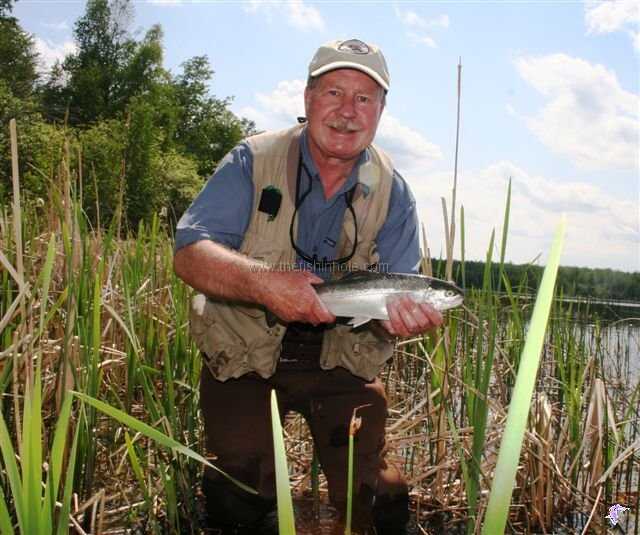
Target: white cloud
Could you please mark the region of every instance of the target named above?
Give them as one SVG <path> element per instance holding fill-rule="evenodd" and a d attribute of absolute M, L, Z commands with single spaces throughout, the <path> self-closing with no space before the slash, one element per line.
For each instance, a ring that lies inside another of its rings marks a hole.
<path fill-rule="evenodd" d="M 239 110 L 238 114 L 254 121 L 258 129 L 269 130 L 279 129 L 294 125 L 298 116 L 304 116 L 304 105 L 303 94 L 306 83 L 302 80 L 280 81 L 276 87 L 270 94 L 260 93 L 255 94 L 256 106 L 246 107 Z"/>
<path fill-rule="evenodd" d="M 592 34 L 604 34 L 619 31 L 626 31 L 630 37 L 635 49 L 640 51 L 640 32 L 638 32 L 638 23 L 640 23 L 640 4 L 635 0 L 587 0 L 585 3 L 585 21 L 587 28 L 587 33 Z"/>
<path fill-rule="evenodd" d="M 504 161 L 493 164 L 482 170 L 462 172 L 458 179 L 456 220 L 459 224 L 460 204 L 464 205 L 466 257 L 470 259 L 484 259 L 492 230 L 497 232 L 493 259 L 498 259 L 508 181 L 512 177 L 512 195 L 507 248 L 507 259 L 517 263 L 530 262 L 539 255 L 544 263 L 561 213 L 567 214 L 567 234 L 561 264 L 566 265 L 601 267 L 612 267 L 629 271 L 640 270 L 640 228 L 638 200 L 618 199 L 591 184 L 558 178 L 531 175 L 511 162 Z M 432 256 L 438 257 L 445 250 L 441 198 L 445 197 L 450 208 L 452 176 L 452 172 L 429 174 L 419 179 L 410 175 L 408 179 L 416 198 L 421 219 L 424 223 Z M 460 258 L 459 233 L 455 246 L 455 257 Z"/>
<path fill-rule="evenodd" d="M 588 32 L 597 34 L 608 33 L 620 30 L 627 25 L 640 22 L 640 6 L 636 0 L 595 1 L 591 0 L 585 3 L 585 20 Z"/>
<path fill-rule="evenodd" d="M 263 13 L 269 22 L 284 15 L 287 24 L 297 29 L 305 31 L 321 31 L 325 29 L 325 21 L 317 8 L 305 4 L 303 0 L 292 0 L 285 2 L 272 2 L 268 0 L 249 0 L 244 6 L 244 10 L 249 13 Z"/>
<path fill-rule="evenodd" d="M 36 50 L 39 54 L 40 72 L 48 72 L 56 61 L 63 61 L 67 54 L 75 53 L 77 49 L 75 43 L 70 40 L 59 43 L 55 43 L 36 36 L 34 41 Z"/>
<path fill-rule="evenodd" d="M 394 7 L 397 18 L 406 26 L 423 29 L 438 28 L 438 27 L 445 28 L 449 28 L 449 17 L 446 15 L 441 15 L 432 19 L 427 19 L 410 10 L 403 10 L 396 6 Z"/>
<path fill-rule="evenodd" d="M 401 123 L 397 118 L 385 111 L 382 116 L 376 136 L 376 143 L 391 155 L 395 164 L 402 173 L 409 171 L 416 172 L 423 172 L 432 166 L 435 161 L 442 159 L 443 155 L 440 147 L 429 141 L 419 132 Z"/>
<path fill-rule="evenodd" d="M 428 33 L 428 31 L 439 28 L 449 28 L 449 17 L 446 15 L 441 15 L 432 19 L 427 19 L 410 10 L 403 10 L 396 5 L 394 9 L 397 19 L 406 27 L 407 31 L 406 35 L 413 44 L 423 44 L 432 48 L 437 48 L 436 42 Z"/>
<path fill-rule="evenodd" d="M 640 103 L 639 97 L 623 89 L 620 85 L 615 74 L 601 65 L 595 65 L 581 59 L 560 54 L 541 57 L 523 57 L 516 60 L 515 65 L 520 75 L 548 100 L 537 116 L 525 118 L 528 127 L 542 142 L 555 152 L 569 157 L 576 166 L 588 170 L 621 169 L 632 170 L 638 168 L 640 123 L 638 112 Z"/>
<path fill-rule="evenodd" d="M 418 34 L 414 32 L 407 32 L 407 36 L 412 43 L 413 44 L 423 44 L 431 48 L 437 48 L 437 44 L 430 36 Z"/>

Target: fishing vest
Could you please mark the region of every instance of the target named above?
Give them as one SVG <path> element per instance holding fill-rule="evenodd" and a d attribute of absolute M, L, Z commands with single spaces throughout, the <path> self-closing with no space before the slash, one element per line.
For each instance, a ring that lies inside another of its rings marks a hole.
<path fill-rule="evenodd" d="M 254 199 L 252 215 L 239 252 L 280 270 L 295 269 L 296 254 L 291 245 L 289 229 L 295 205 L 297 167 L 300 155 L 300 137 L 304 126 L 297 126 L 286 130 L 255 135 L 246 139 L 253 156 Z M 215 379 L 225 381 L 253 371 L 265 379 L 274 374 L 281 351 L 281 343 L 287 327 L 279 323 L 271 326 L 267 323 L 265 308 L 261 305 L 228 301 L 199 294 L 193 298 L 190 317 L 191 333 Z M 388 157 L 371 144 L 368 148 L 370 158 L 358 168 L 358 181 L 352 202 L 358 225 L 358 245 L 349 265 L 349 269 L 363 269 L 379 261 L 374 241 L 387 216 L 392 183 L 393 167 Z M 321 368 L 327 370 L 341 365 L 355 375 L 367 380 L 373 379 L 393 353 L 394 343 L 366 326 L 353 330 L 349 326 L 337 324 L 324 332 L 320 361 Z M 281 205 L 275 218 L 258 210 L 258 200 L 263 189 L 275 186 L 282 194 Z M 337 249 L 339 258 L 350 254 L 355 238 L 355 226 L 352 217 L 346 216 Z M 297 236 L 297 218 L 293 234 Z"/>

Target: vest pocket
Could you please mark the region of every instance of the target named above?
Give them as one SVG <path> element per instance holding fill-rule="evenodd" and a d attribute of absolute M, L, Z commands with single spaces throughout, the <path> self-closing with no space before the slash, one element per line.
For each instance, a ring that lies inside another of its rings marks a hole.
<path fill-rule="evenodd" d="M 257 319 L 251 316 L 256 310 L 245 306 L 240 306 L 235 303 L 207 299 L 204 295 L 200 294 L 193 298 L 190 321 L 192 336 L 199 350 L 206 355 L 206 363 L 215 378 L 221 381 L 239 377 L 249 372 L 253 371 L 266 378 L 273 374 L 279 353 L 281 340 L 285 330 L 277 327 L 267 329 L 264 319 Z M 258 309 L 258 313 L 263 317 L 264 313 Z"/>
<path fill-rule="evenodd" d="M 325 334 L 325 345 L 321 359 L 321 364 L 324 369 L 329 369 L 339 366 L 345 368 L 355 375 L 371 381 L 381 370 L 385 364 L 393 355 L 394 343 L 374 333 L 367 327 L 354 330 L 344 325 L 337 325 L 335 329 L 332 329 Z"/>

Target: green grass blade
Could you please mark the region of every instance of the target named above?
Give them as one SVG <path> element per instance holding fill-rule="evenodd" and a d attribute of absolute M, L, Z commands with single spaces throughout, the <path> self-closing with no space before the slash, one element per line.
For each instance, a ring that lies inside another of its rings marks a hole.
<path fill-rule="evenodd" d="M 459 458 L 463 477 L 465 484 L 465 488 L 471 488 L 472 484 L 470 480 L 470 473 L 469 466 L 466 460 L 466 456 L 462 444 L 456 425 L 454 421 L 452 411 L 448 408 L 446 408 L 446 414 L 449 427 Z"/>
<path fill-rule="evenodd" d="M 354 408 L 352 414 L 349 427 L 348 458 L 348 465 L 347 470 L 348 474 L 347 487 L 347 499 L 346 510 L 345 535 L 351 535 L 353 496 L 354 466 L 354 452 L 355 448 L 354 443 L 354 438 L 362 424 L 362 418 L 357 416 L 357 410 L 370 406 L 370 404 L 366 405 L 362 405 Z"/>
<path fill-rule="evenodd" d="M 65 477 L 65 485 L 62 505 L 58 519 L 58 523 L 56 531 L 57 535 L 67 535 L 69 532 L 69 518 L 71 506 L 71 500 L 73 492 L 73 483 L 77 454 L 78 442 L 81 426 L 80 420 L 77 424 L 71 449 L 69 456 L 69 461 Z M 72 397 L 68 396 L 69 400 Z"/>
<path fill-rule="evenodd" d="M 176 479 L 172 477 L 168 467 L 164 463 L 160 463 L 160 472 L 162 480 L 162 487 L 167 498 L 166 501 L 165 511 L 167 516 L 168 525 L 170 528 L 172 533 L 183 533 L 179 526 L 179 518 L 176 505 L 178 501 L 176 490 Z"/>
<path fill-rule="evenodd" d="M 50 284 L 52 271 L 55 258 L 55 247 L 56 243 L 55 236 L 52 232 L 48 245 L 47 255 L 46 258 L 42 273 L 42 291 L 40 309 L 40 316 L 39 333 L 41 334 L 44 330 Z"/>
<path fill-rule="evenodd" d="M 10 435 L 1 411 L 0 412 L 0 449 L 10 486 L 19 527 L 22 533 L 27 533 L 24 529 L 24 523 L 25 511 L 23 497 L 23 487 L 15 456 L 15 451 L 12 444 Z"/>
<path fill-rule="evenodd" d="M 465 256 L 465 225 L 464 210 L 464 206 L 461 205 L 460 210 L 460 256 L 461 278 L 461 283 L 463 288 L 466 288 Z"/>
<path fill-rule="evenodd" d="M 499 269 L 499 279 L 497 285 L 497 290 L 500 290 L 500 285 L 504 276 L 504 263 L 506 252 L 508 233 L 510 214 L 512 180 L 510 176 L 508 186 L 507 197 L 504 217 L 503 224 L 501 245 L 501 249 Z"/>
<path fill-rule="evenodd" d="M 348 453 L 348 458 L 347 503 L 346 509 L 345 532 L 344 530 L 345 535 L 351 535 L 352 514 L 353 498 L 353 489 L 354 467 L 354 435 L 349 434 Z"/>
<path fill-rule="evenodd" d="M 201 455 L 147 424 L 101 401 L 76 391 L 71 391 L 74 395 L 84 402 L 123 424 L 141 433 L 159 444 L 200 462 L 212 468 L 241 488 L 247 492 L 257 495 L 257 491 L 232 477 L 209 462 Z"/>
<path fill-rule="evenodd" d="M 23 480 L 27 487 L 26 495 L 28 496 L 27 507 L 29 520 L 34 533 L 42 533 L 43 526 L 42 509 L 42 468 L 43 462 L 42 439 L 42 416 L 41 365 L 41 357 L 38 362 L 34 386 L 30 396 L 25 398 L 25 405 L 30 405 L 30 415 L 29 422 L 24 422 L 25 431 L 23 435 L 23 444 L 27 444 L 27 454 L 23 458 L 23 463 L 28 458 L 28 463 L 26 471 L 28 479 Z"/>
<path fill-rule="evenodd" d="M 23 427 L 21 451 L 22 485 L 24 511 L 25 515 L 23 521 L 25 533 L 40 533 L 40 527 L 42 500 L 41 486 L 42 482 L 42 432 L 40 363 L 39 359 L 35 383 L 26 385 L 25 390 L 23 420 Z"/>
<path fill-rule="evenodd" d="M 296 535 L 293 507 L 291 494 L 285 447 L 276 394 L 275 390 L 271 390 L 271 412 L 276 478 L 276 484 L 278 512 L 279 535 Z"/>
<path fill-rule="evenodd" d="M 504 533 L 514 482 L 537 374 L 547 323 L 552 302 L 554 288 L 564 237 L 566 222 L 563 216 L 557 230 L 534 308 L 530 326 L 526 339 L 517 376 L 498 459 L 482 532 L 483 535 L 494 535 Z"/>
<path fill-rule="evenodd" d="M 0 535 L 14 535 L 14 531 L 4 494 L 0 485 Z"/>
<path fill-rule="evenodd" d="M 44 320 L 43 326 L 46 326 L 56 313 L 65 303 L 69 293 L 69 287 L 65 287 L 52 307 L 48 311 Z"/>
<path fill-rule="evenodd" d="M 60 411 L 57 422 L 50 455 L 50 466 L 45 493 L 44 514 L 44 518 L 53 518 L 53 513 L 55 510 L 55 502 L 57 498 L 64 459 L 64 455 L 71 411 L 73 396 L 66 396 Z"/>
<path fill-rule="evenodd" d="M 143 471 L 138 457 L 135 451 L 134 445 L 130 438 L 129 433 L 125 431 L 124 435 L 126 444 L 127 453 L 135 476 L 142 490 L 146 500 L 150 499 L 149 498 L 149 494 L 145 480 Z"/>

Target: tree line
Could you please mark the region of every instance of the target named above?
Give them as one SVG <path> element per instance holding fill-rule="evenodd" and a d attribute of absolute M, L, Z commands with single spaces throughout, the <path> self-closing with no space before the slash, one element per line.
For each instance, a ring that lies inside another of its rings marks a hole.
<path fill-rule="evenodd" d="M 218 98 L 208 90 L 214 73 L 206 55 L 189 58 L 181 66 L 181 72 L 173 75 L 163 64 L 163 31 L 159 25 L 152 26 L 141 39 L 136 40 L 129 30 L 134 17 L 132 0 L 88 0 L 84 14 L 74 24 L 73 35 L 77 50 L 54 64 L 48 72 L 40 72 L 33 37 L 23 30 L 11 11 L 16 0 L 0 0 L 0 176 L 11 177 L 8 121 L 15 117 L 18 123 L 20 172 L 26 201 L 45 201 L 66 169 L 70 170 L 76 192 L 82 192 L 82 206 L 90 221 L 105 226 L 112 221 L 117 208 L 121 205 L 126 228 L 134 230 L 140 221 L 145 221 L 164 209 L 179 217 L 223 156 L 241 139 L 255 131 L 253 123 L 234 115 L 230 109 L 231 98 Z M 9 179 L 0 182 L 0 205 L 6 205 L 11 189 Z"/>
<path fill-rule="evenodd" d="M 640 303 L 640 272 L 631 273 L 608 269 L 562 266 L 559 269 L 556 283 L 558 294 L 569 297 L 582 297 L 587 299 L 631 301 Z M 519 264 L 505 263 L 502 268 L 502 272 L 509 282 L 513 291 L 519 293 L 533 294 L 537 292 L 543 274 L 544 266 L 529 264 Z M 454 281 L 466 289 L 473 288 L 479 289 L 483 288 L 486 263 L 482 261 L 465 261 L 464 266 L 458 261 L 453 260 Z M 490 282 L 493 290 L 505 290 L 505 285 L 502 279 L 501 270 L 499 264 L 491 264 L 490 269 Z M 432 261 L 434 275 L 444 278 L 446 261 L 440 259 Z"/>

